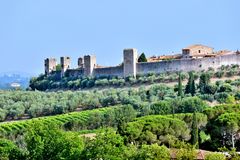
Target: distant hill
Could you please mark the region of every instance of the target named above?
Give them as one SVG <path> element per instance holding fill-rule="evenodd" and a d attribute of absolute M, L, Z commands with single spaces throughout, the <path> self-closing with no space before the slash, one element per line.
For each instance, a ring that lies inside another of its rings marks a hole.
<path fill-rule="evenodd" d="M 7 72 L 5 73 L 0 73 L 0 89 L 3 90 L 7 90 L 17 88 L 26 89 L 29 85 L 29 81 L 32 76 L 33 75 L 21 72 Z"/>

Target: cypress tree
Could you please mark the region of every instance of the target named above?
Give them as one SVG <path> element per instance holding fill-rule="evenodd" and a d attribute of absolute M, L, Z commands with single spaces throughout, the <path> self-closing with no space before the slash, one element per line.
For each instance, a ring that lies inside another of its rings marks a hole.
<path fill-rule="evenodd" d="M 191 134 L 192 138 L 191 136 L 192 144 L 193 145 L 197 148 L 198 148 L 198 128 L 197 119 L 196 112 L 194 111 L 192 119 L 192 130 Z"/>
<path fill-rule="evenodd" d="M 178 83 L 178 96 L 183 97 L 183 93 L 182 84 L 182 77 L 181 72 L 179 72 Z"/>
<path fill-rule="evenodd" d="M 194 96 L 196 92 L 195 83 L 194 76 L 192 76 L 192 82 L 191 91 L 191 95 Z"/>
<path fill-rule="evenodd" d="M 147 62 L 147 59 L 144 53 L 143 53 L 139 56 L 138 61 L 139 62 Z"/>
<path fill-rule="evenodd" d="M 202 73 L 199 79 L 199 86 L 200 92 L 203 93 L 201 94 L 206 93 L 206 87 L 210 82 L 210 75 L 207 73 Z"/>
<path fill-rule="evenodd" d="M 185 89 L 185 93 L 187 94 L 191 94 L 193 97 L 195 95 L 196 91 L 194 77 L 193 72 L 189 72 L 189 77 L 188 82 Z"/>

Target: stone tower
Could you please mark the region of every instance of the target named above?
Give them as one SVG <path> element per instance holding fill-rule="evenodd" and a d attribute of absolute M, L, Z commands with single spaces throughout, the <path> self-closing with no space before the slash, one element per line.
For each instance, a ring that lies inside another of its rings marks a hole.
<path fill-rule="evenodd" d="M 137 77 L 136 76 L 136 71 L 137 55 L 137 49 L 132 48 L 130 49 L 124 49 L 123 53 L 124 59 L 124 77 L 131 76 Z"/>
<path fill-rule="evenodd" d="M 84 56 L 84 75 L 89 76 L 91 76 L 93 73 L 93 71 L 96 66 L 96 57 L 92 55 L 88 55 Z"/>
<path fill-rule="evenodd" d="M 84 66 L 84 60 L 81 56 L 79 59 L 78 57 L 78 68 L 83 68 Z"/>
<path fill-rule="evenodd" d="M 71 62 L 70 57 L 62 57 L 60 58 L 61 70 L 61 76 L 63 77 L 65 72 L 66 72 L 67 69 L 70 69 L 70 66 Z"/>
<path fill-rule="evenodd" d="M 57 63 L 55 58 L 47 58 L 44 60 L 45 64 L 45 75 L 47 75 L 51 73 L 52 71 L 56 71 L 56 65 Z"/>

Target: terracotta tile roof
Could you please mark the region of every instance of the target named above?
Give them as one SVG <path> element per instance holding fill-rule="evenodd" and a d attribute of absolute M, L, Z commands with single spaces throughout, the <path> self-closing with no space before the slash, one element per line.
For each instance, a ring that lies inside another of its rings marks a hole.
<path fill-rule="evenodd" d="M 192 49 L 196 47 L 203 47 L 210 48 L 214 49 L 211 47 L 199 44 L 193 44 L 195 45 L 191 45 L 185 48 L 182 49 Z"/>
<path fill-rule="evenodd" d="M 155 62 L 163 60 L 172 59 L 179 59 L 183 56 L 180 54 L 176 54 L 174 55 L 169 55 L 157 56 L 153 56 L 149 58 L 147 58 L 148 62 Z"/>
<path fill-rule="evenodd" d="M 216 54 L 221 55 L 231 54 L 232 52 L 233 51 L 225 50 L 221 50 L 217 52 L 216 53 Z"/>

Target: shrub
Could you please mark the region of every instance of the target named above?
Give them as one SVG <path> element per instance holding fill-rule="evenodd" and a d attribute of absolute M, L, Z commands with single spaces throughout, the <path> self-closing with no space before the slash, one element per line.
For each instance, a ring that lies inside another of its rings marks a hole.
<path fill-rule="evenodd" d="M 237 71 L 234 69 L 230 69 L 230 70 L 226 72 L 226 75 L 229 77 L 231 77 L 237 74 Z"/>
<path fill-rule="evenodd" d="M 226 159 L 224 155 L 225 154 L 219 153 L 210 153 L 206 155 L 205 160 L 225 160 Z"/>
<path fill-rule="evenodd" d="M 240 100 L 240 91 L 239 91 L 235 94 L 235 98 L 236 100 Z"/>
<path fill-rule="evenodd" d="M 215 96 L 214 96 L 217 101 L 221 103 L 225 103 L 226 102 L 226 98 L 230 95 L 229 94 L 225 92 L 220 92 L 222 93 L 216 93 Z"/>
<path fill-rule="evenodd" d="M 109 85 L 109 83 L 108 79 L 98 79 L 100 80 L 96 80 L 95 83 L 96 86 L 104 86 Z"/>
<path fill-rule="evenodd" d="M 214 100 L 214 95 L 206 94 L 202 94 L 198 96 L 203 100 L 206 100 L 210 102 L 213 102 Z"/>
<path fill-rule="evenodd" d="M 0 108 L 0 121 L 4 121 L 5 120 L 7 115 L 7 111 L 3 109 Z"/>
<path fill-rule="evenodd" d="M 218 92 L 232 92 L 232 86 L 230 84 L 226 83 L 224 83 L 224 84 L 220 86 Z"/>
<path fill-rule="evenodd" d="M 203 112 L 203 111 L 206 107 L 207 106 L 205 102 L 199 98 L 197 97 L 188 97 L 183 99 L 181 104 L 180 105 L 177 109 L 177 112 L 180 113 L 193 113 L 194 111 L 199 112 Z"/>
<path fill-rule="evenodd" d="M 234 104 L 235 102 L 235 97 L 231 95 L 228 95 L 225 101 L 227 104 Z"/>
<path fill-rule="evenodd" d="M 218 86 L 213 84 L 209 84 L 205 86 L 205 93 L 210 94 L 215 94 L 217 92 L 218 88 Z"/>
<path fill-rule="evenodd" d="M 162 101 L 155 103 L 151 105 L 151 108 L 152 114 L 171 114 L 172 112 L 172 108 L 171 104 L 167 101 Z"/>
<path fill-rule="evenodd" d="M 215 74 L 216 77 L 221 78 L 223 77 L 224 73 L 224 71 L 217 71 Z"/>
<path fill-rule="evenodd" d="M 154 144 L 150 145 L 142 145 L 140 149 L 139 149 L 136 157 L 135 158 L 135 159 L 142 160 L 154 160 L 152 159 L 156 160 L 158 159 L 161 160 L 166 160 L 170 159 L 170 153 L 168 148 L 164 146 L 160 146 L 157 144 Z"/>

